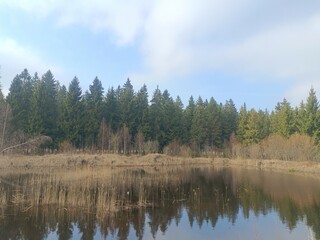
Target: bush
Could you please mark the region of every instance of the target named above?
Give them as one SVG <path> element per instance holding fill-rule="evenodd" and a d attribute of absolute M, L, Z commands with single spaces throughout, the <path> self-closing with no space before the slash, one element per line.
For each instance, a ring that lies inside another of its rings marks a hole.
<path fill-rule="evenodd" d="M 234 157 L 246 158 L 259 159 L 268 159 L 291 160 L 299 160 L 303 161 L 310 160 L 316 160 L 320 157 L 318 149 L 313 138 L 303 135 L 297 133 L 292 135 L 291 135 L 289 139 L 278 135 L 271 135 L 263 140 L 261 143 L 247 146 L 237 143 L 232 146 L 232 153 Z"/>
<path fill-rule="evenodd" d="M 174 156 L 191 157 L 192 156 L 192 152 L 190 147 L 183 145 L 181 145 L 178 141 L 174 140 L 174 141 L 167 145 L 164 149 L 164 154 L 171 155 L 169 156 Z"/>
<path fill-rule="evenodd" d="M 145 154 L 152 153 L 158 153 L 159 151 L 159 145 L 158 141 L 148 141 L 144 144 L 144 148 L 143 146 Z"/>
<path fill-rule="evenodd" d="M 71 142 L 67 140 L 65 140 L 59 144 L 59 148 L 60 152 L 71 152 L 75 150 Z"/>

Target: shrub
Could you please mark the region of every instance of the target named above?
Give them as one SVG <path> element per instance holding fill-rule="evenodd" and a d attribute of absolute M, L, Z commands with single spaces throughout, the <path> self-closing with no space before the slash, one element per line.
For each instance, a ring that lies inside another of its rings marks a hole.
<path fill-rule="evenodd" d="M 296 133 L 296 134 L 291 135 L 289 139 L 279 135 L 271 135 L 258 144 L 254 144 L 247 146 L 237 143 L 233 144 L 232 149 L 232 153 L 233 157 L 247 158 L 260 159 L 268 159 L 291 160 L 299 160 L 303 161 L 310 160 L 317 160 L 320 156 L 318 148 L 315 144 L 314 138 Z"/>
<path fill-rule="evenodd" d="M 59 144 L 59 150 L 62 152 L 71 152 L 75 150 L 71 142 L 67 140 L 65 140 Z"/>

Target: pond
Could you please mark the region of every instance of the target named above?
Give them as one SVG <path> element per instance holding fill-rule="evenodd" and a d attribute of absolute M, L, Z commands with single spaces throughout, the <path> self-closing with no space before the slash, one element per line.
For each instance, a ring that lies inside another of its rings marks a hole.
<path fill-rule="evenodd" d="M 95 168 L 26 170 L 13 173 L 0 173 L 0 239 L 259 239 L 320 239 L 320 180 L 311 177 L 299 176 L 289 173 L 281 173 L 252 169 L 230 168 L 217 168 L 209 167 L 163 167 L 135 168 Z"/>

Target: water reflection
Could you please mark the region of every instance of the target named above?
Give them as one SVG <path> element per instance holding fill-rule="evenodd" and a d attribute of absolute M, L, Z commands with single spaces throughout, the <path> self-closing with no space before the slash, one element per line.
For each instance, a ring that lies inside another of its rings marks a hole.
<path fill-rule="evenodd" d="M 257 233 L 261 234 L 255 239 L 264 239 L 263 233 L 259 229 L 271 227 L 270 223 L 265 223 L 263 219 L 277 219 L 283 223 L 281 227 L 288 231 L 288 236 L 297 229 L 305 229 L 310 238 L 320 239 L 320 188 L 319 181 L 311 178 L 255 170 L 225 169 L 215 169 L 211 167 L 205 168 L 173 168 L 119 169 L 83 169 L 59 171 L 37 172 L 26 172 L 18 174 L 2 174 L 0 186 L 0 231 L 1 239 L 45 239 L 49 238 L 70 239 L 98 239 L 102 238 L 121 239 L 149 239 L 150 237 L 158 239 L 170 235 L 171 229 L 178 228 L 182 229 L 181 234 L 190 231 L 196 237 L 208 232 L 212 236 L 219 233 L 228 224 L 236 229 L 246 223 L 253 222 L 256 228 L 248 228 L 244 226 L 234 232 L 230 238 L 245 239 Z M 182 235 L 174 237 L 182 239 Z M 224 233 L 224 240 L 228 236 Z"/>

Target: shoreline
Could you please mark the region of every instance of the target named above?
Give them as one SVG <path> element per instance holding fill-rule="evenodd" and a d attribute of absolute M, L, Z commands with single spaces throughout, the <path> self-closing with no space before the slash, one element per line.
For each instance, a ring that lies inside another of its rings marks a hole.
<path fill-rule="evenodd" d="M 58 169 L 62 168 L 71 170 L 80 167 L 145 167 L 168 166 L 172 166 L 209 165 L 219 167 L 230 167 L 253 168 L 264 170 L 280 171 L 290 173 L 316 176 L 320 177 L 320 162 L 304 161 L 265 160 L 247 159 L 211 158 L 174 157 L 162 154 L 150 154 L 142 156 L 136 155 L 126 156 L 115 154 L 100 154 L 78 153 L 58 153 L 60 154 L 34 155 L 4 155 L 0 156 L 0 172 L 6 171 L 7 172 L 26 169 Z"/>

